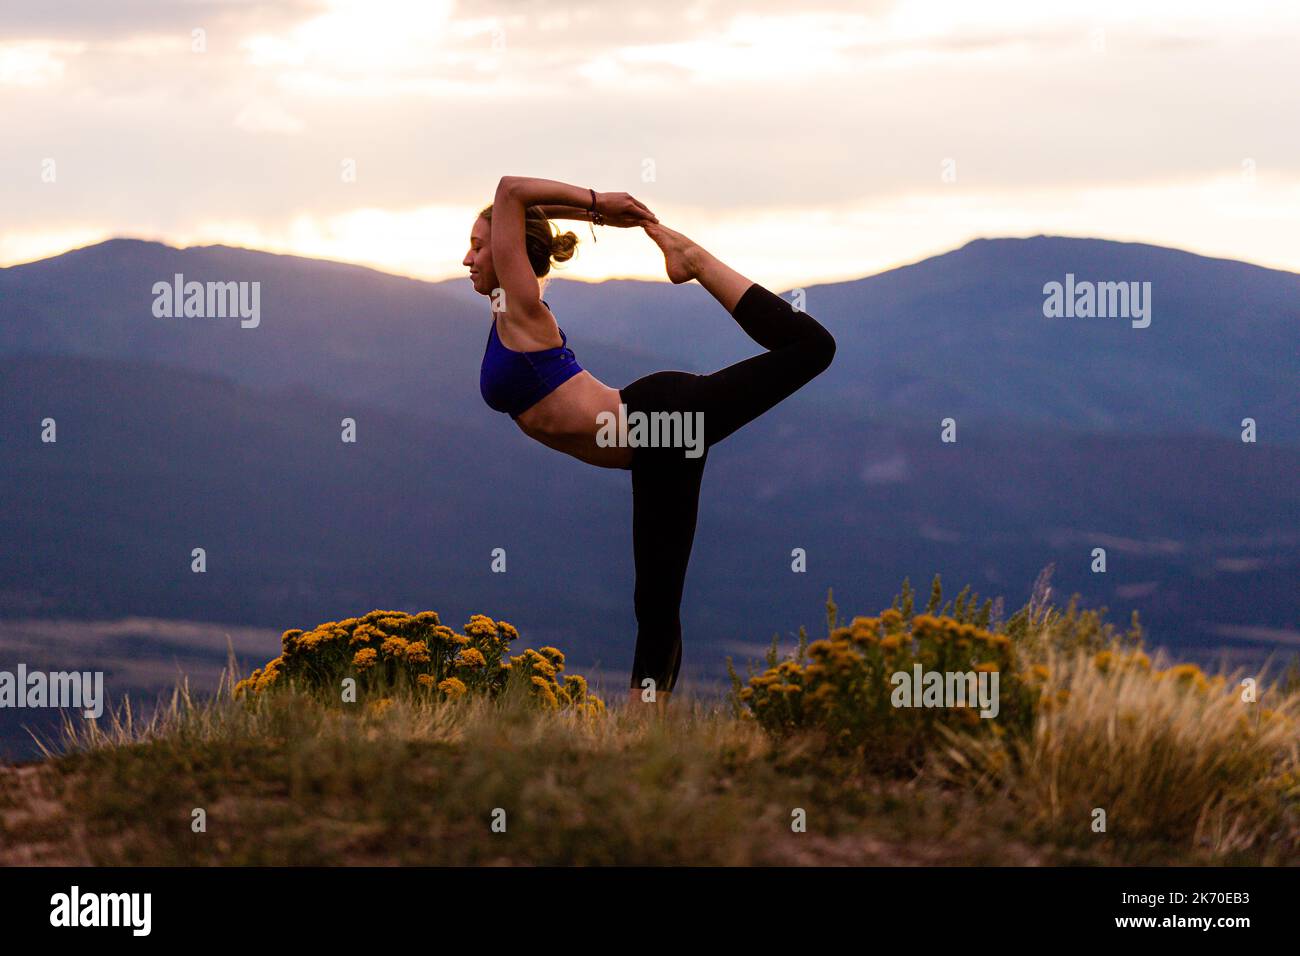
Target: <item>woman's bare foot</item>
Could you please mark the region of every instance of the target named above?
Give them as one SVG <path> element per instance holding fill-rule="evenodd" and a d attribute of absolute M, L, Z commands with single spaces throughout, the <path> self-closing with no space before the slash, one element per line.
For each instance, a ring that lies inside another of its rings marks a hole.
<path fill-rule="evenodd" d="M 686 236 L 659 223 L 642 225 L 645 231 L 661 249 L 664 255 L 667 274 L 673 284 L 683 283 L 697 277 L 704 250 Z"/>
<path fill-rule="evenodd" d="M 734 314 L 736 305 L 753 282 L 725 264 L 687 237 L 659 223 L 654 223 L 641 226 L 663 251 L 668 277 L 675 285 L 695 279 L 730 313 Z"/>
<path fill-rule="evenodd" d="M 628 713 L 639 718 L 647 718 L 655 716 L 662 720 L 666 716 L 668 703 L 671 692 L 657 691 L 654 702 L 647 702 L 642 699 L 642 690 L 638 688 L 631 688 L 627 708 Z"/>

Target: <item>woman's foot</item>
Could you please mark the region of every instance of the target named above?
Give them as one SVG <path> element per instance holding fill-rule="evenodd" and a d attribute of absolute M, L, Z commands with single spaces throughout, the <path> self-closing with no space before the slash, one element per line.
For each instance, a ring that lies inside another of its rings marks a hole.
<path fill-rule="evenodd" d="M 698 277 L 702 259 L 705 254 L 704 250 L 686 236 L 659 223 L 642 225 L 642 227 L 661 249 L 664 255 L 667 274 L 673 284 L 683 283 Z"/>
<path fill-rule="evenodd" d="M 663 252 L 668 276 L 675 285 L 695 279 L 733 316 L 736 306 L 753 281 L 729 267 L 687 237 L 659 223 L 642 225 L 645 231 L 660 247 Z"/>
<path fill-rule="evenodd" d="M 642 690 L 638 688 L 631 688 L 626 711 L 630 714 L 642 718 L 656 717 L 661 720 L 666 717 L 668 702 L 672 692 L 657 692 L 655 701 L 647 702 L 642 699 Z"/>

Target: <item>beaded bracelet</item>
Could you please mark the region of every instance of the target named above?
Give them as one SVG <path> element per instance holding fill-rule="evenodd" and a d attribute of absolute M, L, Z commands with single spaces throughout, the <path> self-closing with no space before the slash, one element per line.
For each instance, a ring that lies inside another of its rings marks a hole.
<path fill-rule="evenodd" d="M 589 222 L 594 242 L 597 241 L 593 223 L 596 224 L 604 224 L 603 216 L 596 210 L 596 195 L 594 189 L 588 187 L 592 197 L 592 203 L 589 211 L 591 215 Z"/>

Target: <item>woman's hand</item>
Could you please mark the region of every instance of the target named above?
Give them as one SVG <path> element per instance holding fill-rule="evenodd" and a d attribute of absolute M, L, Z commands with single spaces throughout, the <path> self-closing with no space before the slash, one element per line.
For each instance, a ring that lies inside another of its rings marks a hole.
<path fill-rule="evenodd" d="M 596 194 L 595 204 L 596 210 L 603 217 L 605 225 L 623 228 L 638 227 L 648 223 L 658 223 L 658 219 L 646 206 L 626 192 L 601 192 Z"/>

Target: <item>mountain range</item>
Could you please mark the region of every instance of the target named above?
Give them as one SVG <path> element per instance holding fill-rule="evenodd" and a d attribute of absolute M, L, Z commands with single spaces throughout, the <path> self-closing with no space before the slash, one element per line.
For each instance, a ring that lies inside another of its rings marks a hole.
<path fill-rule="evenodd" d="M 628 474 L 591 468 L 534 444 L 481 402 L 476 381 L 490 313 L 465 279 L 428 283 L 343 264 L 217 246 L 186 248 L 120 238 L 0 272 L 0 648 L 39 656 L 33 621 L 60 621 L 67 631 L 125 617 L 238 630 L 240 659 L 256 664 L 275 654 L 277 631 L 380 609 L 435 609 L 457 626 L 479 611 L 517 623 L 527 643 L 560 645 L 578 670 L 605 673 L 616 691 L 629 668 L 634 632 Z M 773 634 L 820 633 L 828 586 L 844 613 L 871 613 L 888 603 L 905 574 L 923 589 L 933 572 L 1019 607 L 1042 567 L 1054 563 L 1057 592 L 1111 607 L 1120 621 L 1137 608 L 1157 645 L 1250 663 L 1300 647 L 1297 377 L 1300 275 L 1141 244 L 1042 236 L 984 241 L 868 278 L 788 290 L 837 337 L 837 357 L 825 375 L 711 452 L 683 613 L 686 676 L 703 686 L 721 677 L 725 655 L 752 660 Z M 587 283 L 555 277 L 544 293 L 584 367 L 615 387 L 663 367 L 706 372 L 758 351 L 702 287 L 627 280 Z M 1046 318 L 1043 286 L 1069 274 L 1081 280 L 1151 282 L 1151 326 L 1137 329 L 1124 318 Z M 179 273 L 189 282 L 259 282 L 261 318 L 253 329 L 230 317 L 157 318 L 152 288 Z M 172 655 L 185 644 L 156 623 L 95 658 L 126 675 L 139 657 Z M 49 668 L 80 666 L 77 639 L 47 644 Z M 1094 547 L 1107 549 L 1106 573 L 1090 571 Z M 790 571 L 794 548 L 807 550 L 807 573 Z M 357 442 L 340 441 L 343 419 L 356 420 Z M 206 573 L 190 571 L 194 547 L 206 552 Z M 495 548 L 506 549 L 507 573 L 491 571 Z M 1244 418 L 1254 419 L 1258 441 L 1241 441 Z M 56 422 L 57 442 L 41 441 L 44 420 Z M 941 441 L 942 420 L 955 422 L 956 442 Z M 201 654 L 223 659 L 226 649 L 209 640 Z"/>

